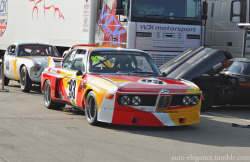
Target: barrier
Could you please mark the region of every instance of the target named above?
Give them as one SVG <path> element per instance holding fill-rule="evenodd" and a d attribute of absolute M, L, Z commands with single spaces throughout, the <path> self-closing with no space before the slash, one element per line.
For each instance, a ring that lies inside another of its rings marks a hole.
<path fill-rule="evenodd" d="M 0 91 L 1 92 L 9 92 L 9 90 L 5 89 L 4 88 L 4 81 L 5 77 L 4 72 L 4 56 L 2 56 L 1 59 L 2 60 L 1 67 L 1 75 L 2 81 L 1 86 L 2 84 Z"/>

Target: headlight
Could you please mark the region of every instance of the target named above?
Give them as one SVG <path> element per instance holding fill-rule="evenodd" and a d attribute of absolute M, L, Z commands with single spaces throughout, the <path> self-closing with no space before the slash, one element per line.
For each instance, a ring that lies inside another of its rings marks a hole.
<path fill-rule="evenodd" d="M 40 71 L 41 69 L 41 65 L 40 64 L 36 64 L 33 66 L 33 70 L 36 71 Z"/>
<path fill-rule="evenodd" d="M 183 99 L 183 104 L 186 105 L 190 105 L 191 101 L 191 97 L 189 96 L 184 96 Z"/>
<path fill-rule="evenodd" d="M 194 105 L 198 104 L 199 100 L 200 100 L 199 96 L 184 96 L 182 101 L 184 105 Z"/>
<path fill-rule="evenodd" d="M 138 105 L 142 104 L 141 103 L 141 98 L 138 96 L 134 96 L 132 99 L 132 104 L 137 106 Z"/>
<path fill-rule="evenodd" d="M 198 104 L 199 100 L 200 100 L 199 96 L 192 96 L 191 100 L 191 104 L 194 105 Z"/>
<path fill-rule="evenodd" d="M 121 99 L 121 104 L 124 105 L 129 105 L 130 104 L 130 100 L 129 96 L 122 96 Z"/>
<path fill-rule="evenodd" d="M 149 95 L 133 94 L 120 94 L 119 96 L 118 94 L 117 101 L 118 105 L 125 106 L 152 106 L 152 107 L 156 105 L 157 99 L 157 95 Z"/>

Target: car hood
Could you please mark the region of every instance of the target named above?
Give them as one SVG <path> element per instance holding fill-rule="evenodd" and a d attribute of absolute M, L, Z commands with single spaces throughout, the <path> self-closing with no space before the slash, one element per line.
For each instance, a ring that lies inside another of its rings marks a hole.
<path fill-rule="evenodd" d="M 193 83 L 182 80 L 169 79 L 161 77 L 142 76 L 134 75 L 101 75 L 97 76 L 102 80 L 102 85 L 105 84 L 105 81 L 112 83 L 118 87 L 119 91 L 126 92 L 136 92 L 157 93 L 188 93 L 186 92 L 195 93 L 199 92 L 199 91 L 198 87 L 194 84 Z"/>
<path fill-rule="evenodd" d="M 48 64 L 48 57 L 42 56 L 37 56 L 35 57 L 24 57 L 24 58 L 32 61 L 35 62 L 43 64 Z"/>
<path fill-rule="evenodd" d="M 166 73 L 167 77 L 170 78 L 191 80 L 196 77 L 202 74 L 214 75 L 224 68 L 226 67 L 227 61 L 225 54 L 223 52 L 216 49 L 202 47 L 195 49 L 186 51 L 171 60 L 160 67 L 160 71 Z"/>

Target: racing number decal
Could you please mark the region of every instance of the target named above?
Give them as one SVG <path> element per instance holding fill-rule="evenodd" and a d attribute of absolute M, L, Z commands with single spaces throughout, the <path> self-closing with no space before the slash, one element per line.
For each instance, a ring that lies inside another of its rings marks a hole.
<path fill-rule="evenodd" d="M 71 79 L 68 83 L 69 85 L 69 97 L 73 99 L 75 99 L 75 94 L 76 84 L 76 80 Z"/>
<path fill-rule="evenodd" d="M 101 59 L 97 56 L 92 56 L 91 58 L 92 62 L 99 62 L 100 60 Z"/>

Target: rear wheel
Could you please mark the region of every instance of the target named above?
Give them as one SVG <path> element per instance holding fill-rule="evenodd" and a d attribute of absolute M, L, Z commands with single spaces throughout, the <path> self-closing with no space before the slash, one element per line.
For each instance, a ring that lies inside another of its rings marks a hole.
<path fill-rule="evenodd" d="M 206 111 L 210 109 L 211 109 L 216 97 L 216 93 L 212 85 L 208 84 L 199 84 L 198 86 L 202 92 L 203 96 L 203 100 L 201 106 L 201 111 Z"/>
<path fill-rule="evenodd" d="M 49 109 L 58 109 L 62 107 L 65 107 L 66 104 L 59 103 L 52 100 L 51 95 L 51 85 L 49 80 L 46 80 L 45 84 L 44 85 L 44 102 L 45 106 Z"/>
<path fill-rule="evenodd" d="M 87 96 L 86 100 L 85 109 L 85 115 L 87 120 L 90 125 L 96 125 L 98 124 L 97 117 L 97 103 L 95 94 L 92 90 Z"/>
<path fill-rule="evenodd" d="M 28 92 L 30 91 L 32 86 L 32 82 L 29 76 L 28 71 L 26 67 L 27 66 L 23 66 L 21 70 L 21 74 L 20 77 L 21 75 L 20 82 L 21 88 L 23 92 Z"/>

